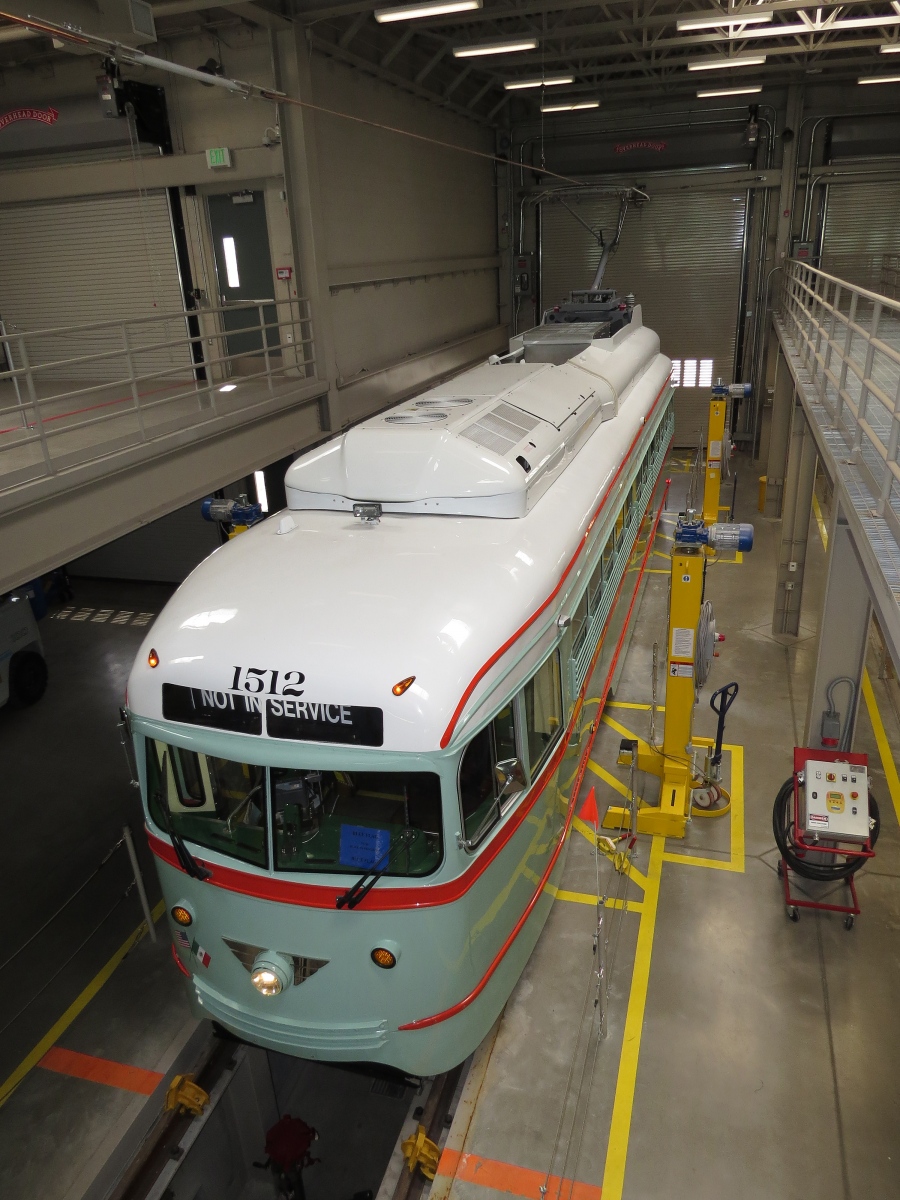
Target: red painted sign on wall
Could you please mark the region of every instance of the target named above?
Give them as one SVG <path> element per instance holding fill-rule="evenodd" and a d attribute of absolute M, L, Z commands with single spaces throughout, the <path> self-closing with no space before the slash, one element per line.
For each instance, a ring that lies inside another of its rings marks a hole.
<path fill-rule="evenodd" d="M 14 109 L 0 116 L 0 130 L 13 123 L 26 120 L 40 122 L 52 126 L 57 120 L 59 115 L 58 110 L 51 107 L 45 109 L 29 107 Z"/>
<path fill-rule="evenodd" d="M 635 150 L 650 150 L 660 152 L 664 151 L 667 145 L 666 141 L 641 139 L 617 144 L 614 147 L 615 153 L 622 154 Z"/>

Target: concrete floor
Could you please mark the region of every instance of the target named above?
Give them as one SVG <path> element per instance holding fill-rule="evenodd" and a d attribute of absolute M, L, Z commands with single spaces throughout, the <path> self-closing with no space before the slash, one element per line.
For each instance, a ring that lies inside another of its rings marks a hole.
<path fill-rule="evenodd" d="M 849 1200 L 900 1195 L 897 1112 L 900 1107 L 900 1045 L 894 1017 L 900 1000 L 900 962 L 894 941 L 900 916 L 900 830 L 864 704 L 855 747 L 868 753 L 883 822 L 876 861 L 858 877 L 862 913 L 851 933 L 836 914 L 803 912 L 797 925 L 787 920 L 770 822 L 773 798 L 792 768 L 792 747 L 802 737 L 824 555 L 814 524 L 807 570 L 804 631 L 801 639 L 772 638 L 771 621 L 779 524 L 760 519 L 747 495 L 736 516 L 756 524 L 756 546 L 742 563 L 711 566 L 707 587 L 726 641 L 697 709 L 696 732 L 714 734 L 708 691 L 736 678 L 741 690 L 729 717 L 725 741 L 743 746 L 744 811 L 717 820 L 694 820 L 684 841 L 640 838 L 636 863 L 644 886 L 629 880 L 623 892 L 644 911 L 608 913 L 612 961 L 607 1037 L 599 1040 L 592 979 L 595 871 L 590 841 L 576 830 L 571 836 L 562 894 L 502 1019 L 473 1107 L 461 1106 L 438 1179 L 437 1196 L 476 1200 L 505 1193 L 579 1200 L 628 1200 Z M 649 703 L 652 643 L 665 640 L 667 560 L 655 554 L 656 573 L 647 578 L 635 633 L 614 698 L 616 705 Z M 621 731 L 603 722 L 590 757 L 598 769 L 627 784 L 627 773 L 614 765 Z M 890 694 L 877 678 L 871 661 L 873 687 L 894 755 L 900 745 L 900 728 Z M 648 713 L 610 705 L 607 717 L 646 738 Z M 600 812 L 622 798 L 594 768 L 582 787 L 595 786 Z M 620 878 L 603 862 L 601 888 L 614 896 Z M 684 477 L 673 473 L 673 496 L 683 495 Z"/>

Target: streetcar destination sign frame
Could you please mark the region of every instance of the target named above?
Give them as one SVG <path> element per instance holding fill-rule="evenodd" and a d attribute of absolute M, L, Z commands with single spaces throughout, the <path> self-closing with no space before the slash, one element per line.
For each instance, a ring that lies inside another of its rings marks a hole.
<path fill-rule="evenodd" d="M 285 697 L 275 697 L 230 690 L 203 689 L 168 683 L 162 683 L 162 707 L 164 719 L 192 725 L 258 736 L 263 734 L 263 716 L 268 737 L 281 740 L 309 741 L 379 747 L 383 745 L 383 710 L 376 707 L 317 702 Z"/>

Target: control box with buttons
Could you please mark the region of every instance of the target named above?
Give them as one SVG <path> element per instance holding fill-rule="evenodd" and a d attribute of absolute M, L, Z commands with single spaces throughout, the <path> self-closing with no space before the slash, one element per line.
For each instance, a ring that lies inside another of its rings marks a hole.
<path fill-rule="evenodd" d="M 869 836 L 869 811 L 867 770 L 865 766 L 836 761 L 820 761 L 809 758 L 804 766 L 802 817 L 806 838 L 817 837 L 865 844 Z"/>

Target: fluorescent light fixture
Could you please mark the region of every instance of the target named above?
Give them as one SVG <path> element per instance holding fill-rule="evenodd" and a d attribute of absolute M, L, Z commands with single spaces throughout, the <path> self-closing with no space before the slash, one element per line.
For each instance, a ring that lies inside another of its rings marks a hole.
<path fill-rule="evenodd" d="M 488 42 L 454 47 L 452 52 L 455 58 L 464 58 L 536 50 L 539 45 L 538 39 L 516 39 L 511 40 Z"/>
<path fill-rule="evenodd" d="M 728 58 L 716 56 L 688 63 L 688 71 L 702 71 L 760 65 L 766 62 L 766 55 Z"/>
<path fill-rule="evenodd" d="M 267 513 L 269 509 L 264 471 L 258 470 L 254 472 L 254 479 L 257 497 L 257 501 L 260 505 L 263 512 Z"/>
<path fill-rule="evenodd" d="M 219 389 L 220 392 L 229 392 L 235 390 L 237 385 L 230 383 L 228 384 L 222 385 Z"/>
<path fill-rule="evenodd" d="M 574 75 L 540 78 L 518 79 L 504 82 L 504 89 L 509 90 L 516 90 L 573 84 L 574 80 Z"/>
<path fill-rule="evenodd" d="M 599 108 L 599 101 L 585 101 L 576 103 L 553 105 L 541 105 L 541 112 L 545 113 L 564 112 Z"/>
<path fill-rule="evenodd" d="M 227 278 L 227 283 L 229 288 L 240 288 L 240 282 L 236 253 L 235 242 L 232 237 L 223 237 L 223 250 L 225 259 Z"/>
<path fill-rule="evenodd" d="M 900 74 L 893 76 L 860 77 L 857 81 L 859 85 L 879 84 L 896 83 L 900 83 Z"/>
<path fill-rule="evenodd" d="M 482 7 L 482 0 L 424 0 L 424 2 L 374 10 L 374 17 L 379 24 L 448 14 L 479 9 Z"/>
<path fill-rule="evenodd" d="M 900 42 L 895 43 L 885 44 L 880 47 L 880 53 L 885 54 L 893 54 L 900 53 Z"/>
<path fill-rule="evenodd" d="M 738 17 L 727 14 L 709 14 L 700 18 L 677 20 L 676 25 L 677 31 L 689 31 L 713 28 L 732 27 L 744 25 L 766 24 L 773 21 L 773 12 Z"/>
<path fill-rule="evenodd" d="M 811 21 L 802 23 L 774 25 L 764 29 L 755 30 L 746 34 L 747 39 L 754 40 L 767 37 L 781 37 L 787 35 L 807 35 L 820 32 L 839 33 L 845 30 L 879 27 L 891 27 L 900 25 L 900 14 L 889 16 L 849 18 L 825 23 Z M 729 36 L 734 36 L 733 31 Z"/>
<path fill-rule="evenodd" d="M 757 85 L 740 88 L 699 91 L 697 93 L 698 98 L 706 98 L 725 97 L 760 93 L 762 90 L 762 85 Z"/>

